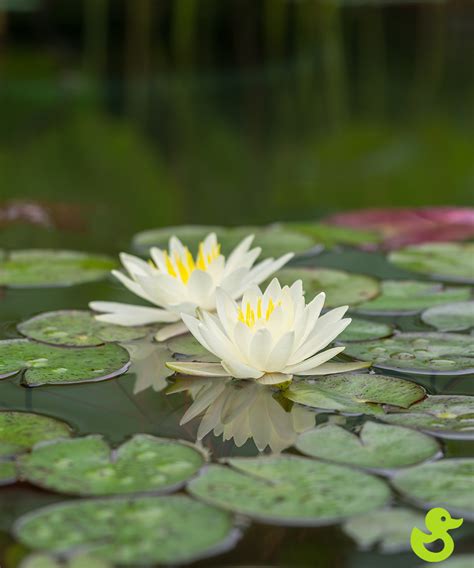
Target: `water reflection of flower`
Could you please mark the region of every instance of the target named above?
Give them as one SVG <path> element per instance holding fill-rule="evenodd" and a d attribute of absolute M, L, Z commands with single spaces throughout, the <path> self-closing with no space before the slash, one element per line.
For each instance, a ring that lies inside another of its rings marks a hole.
<path fill-rule="evenodd" d="M 280 452 L 293 444 L 299 434 L 314 427 L 315 423 L 315 413 L 296 404 L 285 409 L 276 398 L 277 390 L 252 380 L 217 379 L 190 377 L 183 377 L 176 380 L 174 384 L 169 388 L 168 393 L 188 391 L 194 400 L 181 419 L 180 424 L 182 425 L 197 417 L 202 416 L 197 435 L 199 441 L 212 431 L 215 436 L 222 436 L 225 441 L 232 439 L 238 448 L 252 438 L 259 451 L 264 451 L 267 446 L 274 452 Z"/>
<path fill-rule="evenodd" d="M 162 391 L 168 384 L 166 379 L 173 373 L 166 366 L 166 362 L 170 360 L 171 354 L 164 344 L 159 344 L 152 342 L 148 339 L 144 340 L 131 342 L 123 345 L 130 353 L 131 363 L 131 372 L 135 374 L 135 383 L 133 393 L 137 394 L 149 388 L 157 392 Z"/>

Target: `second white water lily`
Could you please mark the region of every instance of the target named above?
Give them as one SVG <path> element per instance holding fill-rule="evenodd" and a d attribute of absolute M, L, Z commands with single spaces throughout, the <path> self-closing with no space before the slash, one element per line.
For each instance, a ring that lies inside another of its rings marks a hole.
<path fill-rule="evenodd" d="M 245 292 L 240 303 L 235 302 L 222 288 L 216 291 L 217 315 L 201 312 L 198 318 L 183 313 L 183 320 L 192 334 L 205 348 L 219 359 L 221 363 L 179 362 L 168 363 L 169 368 L 180 373 L 202 376 L 229 376 L 245 379 L 256 379 L 265 384 L 278 384 L 289 380 L 295 375 L 319 375 L 350 371 L 366 367 L 367 363 L 354 362 L 346 363 L 329 361 L 344 350 L 343 346 L 326 349 L 351 322 L 351 318 L 343 318 L 349 306 L 338 307 L 320 316 L 325 300 L 325 293 L 318 294 L 310 303 L 306 304 L 301 281 L 297 281 L 290 287 L 282 287 L 275 278 L 263 293 L 258 286 L 253 286 Z"/>

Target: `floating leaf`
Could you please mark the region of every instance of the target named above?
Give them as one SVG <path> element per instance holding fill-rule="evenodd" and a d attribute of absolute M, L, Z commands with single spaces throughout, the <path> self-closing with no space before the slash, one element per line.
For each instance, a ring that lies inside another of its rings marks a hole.
<path fill-rule="evenodd" d="M 456 553 L 455 557 L 452 557 L 447 560 L 443 561 L 442 568 L 471 568 L 474 564 L 474 554 L 460 554 Z M 425 564 L 419 565 L 415 568 L 426 568 L 426 562 Z"/>
<path fill-rule="evenodd" d="M 390 280 L 381 282 L 381 294 L 376 298 L 370 301 L 357 306 L 356 311 L 372 315 L 409 315 L 416 314 L 423 310 L 432 306 L 436 306 L 450 302 L 468 300 L 471 295 L 471 289 L 468 287 L 445 287 L 441 284 L 412 281 L 406 281 Z"/>
<path fill-rule="evenodd" d="M 352 306 L 373 298 L 379 293 L 379 284 L 377 280 L 371 277 L 359 274 L 355 274 L 338 270 L 322 268 L 317 269 L 302 267 L 294 268 L 284 268 L 275 274 L 283 285 L 290 285 L 298 279 L 302 280 L 306 296 L 308 302 L 317 294 L 323 291 L 326 293 L 326 307 L 334 307 L 348 304 Z"/>
<path fill-rule="evenodd" d="M 228 255 L 239 242 L 247 236 L 251 234 L 255 235 L 253 245 L 262 247 L 262 257 L 276 257 L 289 252 L 302 253 L 312 249 L 315 245 L 314 239 L 306 235 L 277 226 L 259 227 L 254 226 L 230 228 L 215 226 L 206 226 L 190 225 L 188 226 L 179 226 L 148 230 L 137 234 L 133 239 L 133 247 L 140 254 L 147 256 L 150 248 L 154 246 L 164 249 L 168 248 L 170 236 L 177 236 L 190 250 L 193 254 L 197 252 L 199 244 L 210 232 L 215 232 L 222 247 L 223 254 Z"/>
<path fill-rule="evenodd" d="M 340 466 L 293 456 L 286 455 L 254 458 L 236 458 L 227 460 L 230 466 L 212 465 L 200 476 L 189 483 L 188 488 L 191 493 L 207 502 L 232 511 L 246 515 L 258 521 L 274 524 L 309 526 L 332 524 L 343 518 L 371 510 L 385 504 L 390 497 L 390 493 L 386 485 L 379 479 L 368 474 Z"/>
<path fill-rule="evenodd" d="M 384 414 L 380 405 L 390 405 L 405 408 L 425 397 L 425 391 L 420 385 L 401 379 L 372 374 L 340 374 L 342 375 L 323 376 L 311 381 L 305 380 L 293 381 L 288 390 L 283 392 L 285 397 L 295 402 L 323 410 L 335 410 L 343 413 L 356 414 Z"/>
<path fill-rule="evenodd" d="M 284 228 L 310 236 L 316 242 L 328 247 L 332 247 L 339 245 L 359 246 L 379 243 L 382 239 L 377 232 L 360 229 L 355 229 L 315 222 L 293 222 L 289 223 L 280 223 L 276 226 Z"/>
<path fill-rule="evenodd" d="M 15 483 L 17 478 L 17 474 L 15 464 L 13 461 L 5 460 L 0 460 L 0 486 Z"/>
<path fill-rule="evenodd" d="M 370 549 L 378 545 L 378 549 L 384 553 L 396 553 L 411 549 L 410 542 L 410 536 L 412 528 L 418 526 L 424 526 L 424 515 L 406 508 L 394 508 L 390 509 L 383 509 L 355 517 L 346 521 L 343 525 L 343 531 L 357 543 L 359 549 L 364 550 Z"/>
<path fill-rule="evenodd" d="M 166 344 L 168 348 L 172 353 L 176 353 L 184 355 L 193 356 L 208 356 L 209 352 L 194 338 L 194 336 L 188 333 L 183 335 L 177 336 L 167 341 Z"/>
<path fill-rule="evenodd" d="M 67 555 L 78 550 L 117 564 L 145 565 L 186 563 L 210 555 L 220 553 L 232 546 L 238 536 L 232 526 L 232 518 L 228 513 L 181 495 L 159 497 L 90 499 L 65 502 L 40 509 L 21 517 L 15 526 L 15 533 L 20 542 L 34 550 L 48 551 L 56 554 Z"/>
<path fill-rule="evenodd" d="M 150 327 L 145 326 L 131 327 L 121 326 L 97 321 L 91 312 L 79 310 L 61 310 L 41 314 L 19 324 L 17 328 L 21 334 L 31 339 L 53 345 L 81 347 L 96 346 L 111 342 L 124 342 L 139 339 L 148 335 L 151 331 Z"/>
<path fill-rule="evenodd" d="M 351 324 L 344 330 L 342 334 L 338 336 L 337 340 L 342 342 L 359 341 L 383 338 L 391 335 L 393 331 L 393 327 L 388 324 L 361 319 L 357 318 L 353 318 Z"/>
<path fill-rule="evenodd" d="M 474 301 L 468 301 L 466 302 L 461 302 L 446 304 L 431 308 L 427 310 L 421 315 L 421 319 L 427 324 L 436 328 L 440 331 L 460 331 L 474 328 Z"/>
<path fill-rule="evenodd" d="M 28 386 L 32 386 L 60 384 L 68 384 L 99 381 L 118 376 L 126 372 L 129 366 L 129 355 L 125 349 L 115 344 L 108 344 L 103 346 L 82 348 L 67 348 L 55 347 L 30 341 L 26 339 L 0 340 L 0 378 L 12 376 L 25 369 L 21 382 Z"/>
<path fill-rule="evenodd" d="M 434 435 L 444 438 L 474 438 L 474 397 L 459 395 L 428 395 L 425 399 L 415 404 L 406 411 L 393 409 L 390 413 L 380 417 L 381 420 L 394 424 L 398 424 L 423 430 Z"/>
<path fill-rule="evenodd" d="M 66 286 L 93 281 L 104 278 L 110 270 L 116 267 L 116 262 L 108 256 L 72 251 L 62 250 L 33 249 L 29 250 L 19 250 L 9 253 L 6 258 L 0 259 L 0 286 L 19 287 Z"/>
<path fill-rule="evenodd" d="M 392 370 L 422 374 L 440 374 L 447 375 L 472 373 L 474 369 L 474 344 L 471 337 L 465 335 L 430 332 L 422 333 L 403 333 L 384 339 L 365 342 L 348 344 L 345 351 L 347 355 L 366 361 L 372 361 L 374 366 L 381 369 Z"/>
<path fill-rule="evenodd" d="M 335 462 L 376 470 L 386 470 L 410 466 L 424 461 L 439 453 L 439 447 L 436 441 L 431 437 L 411 429 L 397 426 L 391 426 L 369 421 L 364 424 L 358 434 L 353 433 L 342 427 L 329 423 L 324 424 L 299 436 L 296 446 L 300 451 L 309 456 Z"/>
<path fill-rule="evenodd" d="M 34 413 L 11 411 L 0 411 L 0 456 L 2 457 L 15 455 L 31 449 L 36 443 L 63 437 L 69 437 L 71 434 L 71 428 L 64 422 L 44 415 Z"/>
<path fill-rule="evenodd" d="M 453 243 L 447 242 L 442 243 L 415 245 L 393 252 L 389 255 L 389 260 L 396 265 L 404 269 L 425 274 L 438 279 L 474 283 L 474 243 Z"/>
<path fill-rule="evenodd" d="M 427 509 L 434 507 L 445 507 L 454 517 L 462 517 L 466 520 L 474 520 L 474 459 L 470 458 L 459 458 L 457 459 L 447 459 L 416 466 L 398 474 L 392 479 L 392 483 L 396 489 L 412 502 Z"/>
<path fill-rule="evenodd" d="M 112 565 L 108 562 L 94 557 L 90 555 L 85 555 L 81 554 L 67 559 L 67 561 L 60 561 L 51 555 L 38 553 L 27 556 L 21 563 L 20 568 L 112 568 Z"/>

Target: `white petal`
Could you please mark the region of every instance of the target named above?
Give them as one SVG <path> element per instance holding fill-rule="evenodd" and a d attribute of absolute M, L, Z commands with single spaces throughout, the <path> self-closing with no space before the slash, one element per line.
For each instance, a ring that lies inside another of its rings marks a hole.
<path fill-rule="evenodd" d="M 266 329 L 261 329 L 255 333 L 250 345 L 250 358 L 249 362 L 251 366 L 263 371 L 267 370 L 267 360 L 274 345 L 273 338 L 270 332 Z"/>
<path fill-rule="evenodd" d="M 177 336 L 184 334 L 188 331 L 187 326 L 181 320 L 179 322 L 162 327 L 155 335 L 156 341 L 161 342 L 171 338 Z"/>
<path fill-rule="evenodd" d="M 127 276 L 121 272 L 117 270 L 112 270 L 111 272 L 113 276 L 119 280 L 123 285 L 133 293 L 141 298 L 151 302 L 155 304 L 155 300 L 143 289 L 141 285 Z"/>
<path fill-rule="evenodd" d="M 254 238 L 254 235 L 249 235 L 240 242 L 229 255 L 226 261 L 226 274 L 229 273 L 240 265 L 240 259 L 249 249 Z"/>
<path fill-rule="evenodd" d="M 203 337 L 201 333 L 201 329 L 202 323 L 196 318 L 187 314 L 183 313 L 181 315 L 183 321 L 190 332 L 203 347 L 212 353 L 213 353 L 210 347 Z"/>
<path fill-rule="evenodd" d="M 258 383 L 264 385 L 274 385 L 283 383 L 292 379 L 292 375 L 285 374 L 281 373 L 265 373 L 263 376 L 257 379 Z"/>
<path fill-rule="evenodd" d="M 286 332 L 279 340 L 274 347 L 269 356 L 267 362 L 267 371 L 279 371 L 287 365 L 294 345 L 294 332 Z"/>
<path fill-rule="evenodd" d="M 324 327 L 318 332 L 309 337 L 291 356 L 288 363 L 290 364 L 295 364 L 306 359 L 329 345 L 337 337 L 338 337 L 351 322 L 350 317 L 342 320 L 334 322 Z M 319 324 L 316 328 L 316 331 L 319 327 Z"/>
<path fill-rule="evenodd" d="M 170 256 L 172 256 L 173 257 L 177 253 L 180 257 L 185 251 L 184 246 L 180 239 L 173 235 L 170 239 L 169 242 L 169 246 Z"/>
<path fill-rule="evenodd" d="M 208 302 L 208 298 L 214 288 L 213 280 L 209 274 L 204 271 L 196 269 L 192 272 L 187 283 L 188 293 L 189 299 L 200 306 L 204 306 Z"/>
<path fill-rule="evenodd" d="M 331 374 L 342 373 L 368 368 L 373 364 L 370 362 L 355 362 L 341 363 L 335 362 L 333 363 L 325 363 L 301 373 L 301 375 L 322 375 Z"/>
<path fill-rule="evenodd" d="M 263 372 L 252 368 L 236 360 L 231 361 L 222 361 L 223 366 L 229 373 L 232 377 L 244 379 L 250 379 L 252 378 L 257 379 L 263 375 Z"/>
<path fill-rule="evenodd" d="M 225 370 L 220 363 L 183 362 L 170 362 L 166 363 L 168 368 L 178 373 L 189 375 L 207 377 L 227 377 L 230 375 Z"/>
<path fill-rule="evenodd" d="M 179 315 L 173 313 L 165 310 L 143 306 L 139 306 L 115 302 L 92 301 L 88 306 L 93 310 L 99 312 L 108 312 L 103 315 L 97 315 L 96 320 L 104 322 L 127 326 L 145 325 L 162 322 L 173 322 L 179 320 Z"/>
<path fill-rule="evenodd" d="M 344 350 L 346 348 L 343 346 L 334 348 L 321 352 L 306 360 L 294 365 L 290 365 L 284 369 L 283 373 L 284 372 L 292 374 L 301 374 L 308 370 L 313 368 L 327 361 L 335 356 Z"/>

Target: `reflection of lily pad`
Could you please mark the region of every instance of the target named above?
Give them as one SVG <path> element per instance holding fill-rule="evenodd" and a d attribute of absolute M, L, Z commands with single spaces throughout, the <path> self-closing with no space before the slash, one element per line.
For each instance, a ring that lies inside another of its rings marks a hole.
<path fill-rule="evenodd" d="M 181 239 L 194 255 L 197 250 L 200 242 L 211 232 L 215 232 L 222 247 L 223 254 L 227 256 L 238 243 L 247 236 L 251 234 L 255 234 L 254 245 L 262 247 L 262 257 L 276 257 L 288 252 L 303 253 L 314 247 L 315 241 L 309 236 L 283 228 L 273 227 L 253 227 L 255 226 L 230 228 L 214 226 L 179 226 L 148 230 L 137 234 L 133 239 L 133 246 L 139 254 L 148 255 L 150 247 L 156 246 L 167 250 L 170 237 L 174 235 Z"/>
<path fill-rule="evenodd" d="M 10 411 L 0 411 L 0 456 L 11 456 L 28 450 L 38 442 L 50 440 L 62 437 L 69 437 L 72 433 L 69 427 L 65 422 L 46 416 L 33 413 Z"/>
<path fill-rule="evenodd" d="M 377 280 L 371 277 L 359 274 L 348 273 L 344 271 L 322 268 L 315 269 L 311 268 L 300 267 L 296 268 L 284 268 L 275 274 L 283 285 L 290 285 L 297 280 L 301 278 L 308 302 L 317 294 L 323 291 L 326 293 L 326 307 L 333 307 L 347 304 L 351 306 L 364 302 L 376 296 L 379 292 L 379 284 Z"/>
<path fill-rule="evenodd" d="M 474 282 L 474 243 L 435 243 L 431 244 L 426 244 L 410 246 L 400 250 L 392 252 L 389 256 L 389 260 L 398 266 L 407 270 L 421 273 L 445 280 L 468 282 Z"/>
<path fill-rule="evenodd" d="M 110 270 L 116 267 L 115 261 L 108 256 L 72 251 L 32 249 L 30 250 L 19 250 L 11 252 L 6 258 L 0 261 L 0 285 L 14 287 L 65 286 L 98 280 L 104 278 Z"/>
<path fill-rule="evenodd" d="M 16 482 L 17 476 L 15 464 L 13 461 L 5 460 L 0 460 L 0 486 L 10 484 Z"/>
<path fill-rule="evenodd" d="M 299 450 L 309 456 L 350 465 L 378 470 L 384 470 L 410 466 L 424 461 L 432 457 L 439 451 L 439 447 L 435 440 L 429 436 L 413 430 L 396 426 L 391 426 L 369 421 L 364 424 L 358 435 L 334 424 L 325 424 L 300 435 L 296 445 Z"/>
<path fill-rule="evenodd" d="M 307 526 L 330 524 L 346 517 L 368 511 L 385 504 L 390 497 L 390 492 L 384 483 L 371 475 L 340 466 L 293 456 L 292 455 L 252 458 L 238 458 L 227 460 L 231 467 L 213 465 L 202 475 L 190 482 L 188 488 L 192 494 L 210 503 L 251 517 L 257 520 L 275 524 Z"/>
<path fill-rule="evenodd" d="M 474 328 L 474 300 L 467 302 L 461 302 L 446 304 L 428 309 L 422 314 L 421 318 L 425 323 L 434 327 L 441 331 L 459 331 Z"/>
<path fill-rule="evenodd" d="M 336 340 L 343 342 L 352 341 L 359 341 L 383 338 L 392 334 L 393 329 L 391 325 L 357 318 L 353 318 L 350 324 Z"/>
<path fill-rule="evenodd" d="M 356 414 L 379 414 L 384 413 L 380 405 L 390 405 L 406 408 L 425 396 L 425 391 L 420 385 L 401 379 L 372 374 L 340 374 L 342 375 L 323 376 L 311 381 L 306 380 L 294 381 L 287 390 L 283 393 L 285 397 L 295 402 L 323 410 L 336 410 L 343 413 Z"/>
<path fill-rule="evenodd" d="M 235 538 L 235 532 L 232 528 L 232 520 L 228 513 L 181 495 L 161 497 L 91 499 L 65 502 L 40 509 L 21 517 L 15 526 L 15 532 L 20 542 L 32 549 L 65 555 L 79 551 L 92 554 L 96 557 L 118 564 L 169 564 L 190 562 L 195 559 L 221 552 L 231 546 Z"/>
<path fill-rule="evenodd" d="M 425 508 L 444 507 L 454 516 L 463 517 L 467 520 L 474 520 L 474 458 L 459 458 L 457 459 L 449 459 L 423 464 L 409 469 L 396 475 L 392 480 L 394 487 L 411 501 Z"/>
<path fill-rule="evenodd" d="M 383 421 L 406 426 L 423 430 L 437 436 L 445 438 L 474 438 L 474 397 L 459 395 L 430 395 L 423 400 L 415 404 L 406 411 L 399 410 L 391 412 L 380 417 Z"/>
<path fill-rule="evenodd" d="M 41 314 L 19 324 L 16 329 L 23 335 L 34 340 L 54 345 L 67 346 L 78 346 L 83 347 L 100 345 L 111 342 L 122 342 L 134 340 L 145 337 L 150 332 L 150 328 L 145 326 L 133 327 L 120 326 L 97 321 L 90 312 L 77 310 L 61 310 Z"/>
<path fill-rule="evenodd" d="M 383 369 L 424 374 L 466 374 L 474 371 L 474 344 L 471 337 L 458 334 L 434 333 L 403 333 L 384 339 L 360 343 L 348 344 L 345 351 L 347 355 L 366 361 L 372 361 L 374 366 Z"/>
<path fill-rule="evenodd" d="M 108 379 L 125 373 L 129 365 L 129 355 L 125 349 L 115 344 L 108 344 L 103 346 L 83 348 L 67 348 L 55 347 L 22 339 L 0 341 L 0 378 L 12 376 L 25 369 L 22 379 L 23 384 L 30 386 L 92 382 Z"/>
<path fill-rule="evenodd" d="M 357 312 L 378 315 L 409 315 L 418 313 L 424 309 L 446 303 L 466 300 L 470 299 L 471 291 L 469 287 L 445 287 L 441 284 L 411 281 L 394 281 L 383 281 L 381 284 L 381 294 L 376 298 L 370 301 L 357 306 Z"/>
<path fill-rule="evenodd" d="M 378 545 L 379 550 L 384 553 L 395 553 L 410 550 L 410 536 L 412 528 L 418 526 L 424 526 L 424 515 L 406 508 L 395 508 L 391 509 L 383 509 L 355 517 L 345 522 L 343 526 L 344 532 L 353 539 L 361 550 L 368 550 Z"/>
<path fill-rule="evenodd" d="M 101 495 L 168 490 L 178 487 L 187 479 L 196 473 L 204 462 L 203 455 L 196 449 L 186 444 L 157 438 L 143 433 L 135 436 L 113 452 L 102 437 L 95 435 L 67 440 L 60 440 L 37 445 L 30 454 L 23 456 L 19 463 L 22 477 L 32 483 L 47 489 L 70 494 L 85 495 Z"/>

